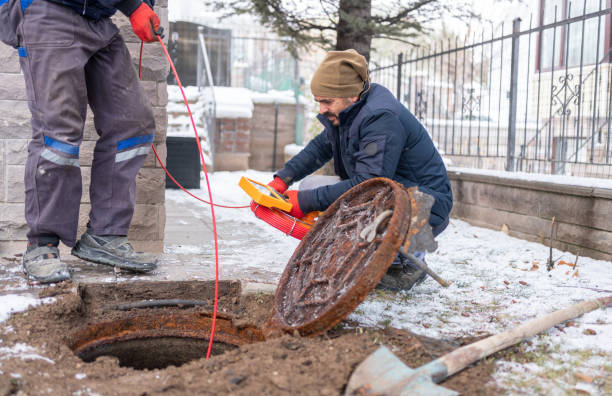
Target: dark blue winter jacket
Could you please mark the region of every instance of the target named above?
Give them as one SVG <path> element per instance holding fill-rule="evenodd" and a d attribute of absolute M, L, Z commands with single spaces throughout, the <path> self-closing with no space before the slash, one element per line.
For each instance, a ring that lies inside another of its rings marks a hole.
<path fill-rule="evenodd" d="M 128 16 L 142 4 L 143 0 L 46 0 L 56 3 L 68 6 L 80 14 L 88 18 L 96 20 L 113 15 L 117 9 L 127 16 Z M 147 1 L 151 6 L 154 4 L 154 0 L 149 0 Z"/>
<path fill-rule="evenodd" d="M 310 190 L 302 190 L 297 194 L 301 210 L 305 213 L 315 210 L 324 210 L 342 194 L 354 186 L 368 179 L 376 177 L 386 177 L 399 182 L 407 187 L 418 186 L 419 190 L 434 196 L 435 202 L 431 211 L 430 224 L 434 227 L 443 223 L 449 216 L 452 206 L 452 191 L 445 167 L 441 157 L 425 129 L 409 110 L 394 98 L 389 90 L 377 84 L 371 84 L 371 88 L 355 103 L 339 114 L 339 127 L 334 126 L 325 116 L 319 115 L 318 119 L 326 129 L 314 138 L 304 149 L 288 162 L 276 175 L 288 183 L 299 180 L 312 173 L 333 158 L 335 173 L 343 180 L 335 184 Z"/>

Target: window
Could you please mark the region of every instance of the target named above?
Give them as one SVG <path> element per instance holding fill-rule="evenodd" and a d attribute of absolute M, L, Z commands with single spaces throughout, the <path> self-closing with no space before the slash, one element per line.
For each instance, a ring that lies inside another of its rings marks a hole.
<path fill-rule="evenodd" d="M 542 70 L 556 69 L 562 67 L 579 67 L 582 59 L 582 65 L 592 65 L 603 59 L 610 46 L 609 40 L 606 36 L 606 26 L 610 24 L 610 16 L 606 15 L 599 18 L 595 17 L 552 28 L 545 29 L 542 33 L 540 52 L 540 66 Z M 609 6 L 609 0 L 541 0 L 540 15 L 541 27 L 557 21 L 577 17 L 604 9 Z M 599 26 L 599 42 L 598 38 L 598 24 Z"/>

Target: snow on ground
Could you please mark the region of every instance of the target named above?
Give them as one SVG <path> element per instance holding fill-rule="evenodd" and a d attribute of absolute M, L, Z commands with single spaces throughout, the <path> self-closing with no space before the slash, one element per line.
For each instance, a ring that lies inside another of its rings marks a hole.
<path fill-rule="evenodd" d="M 529 320 L 582 301 L 612 294 L 612 263 L 579 256 L 574 269 L 575 255 L 553 249 L 553 259 L 558 261 L 552 271 L 545 270 L 549 252 L 548 246 L 511 237 L 502 232 L 472 226 L 463 221 L 453 219 L 446 231 L 438 237 L 439 246 L 436 252 L 427 254 L 426 260 L 433 270 L 453 284 L 445 290 L 430 278 L 409 292 L 395 293 L 374 292 L 348 318 L 366 326 L 392 326 L 435 338 L 452 339 L 465 336 L 479 336 L 497 333 L 514 327 Z M 572 326 L 560 326 L 533 338 L 526 355 L 536 361 L 500 362 L 495 376 L 501 385 L 518 393 L 564 393 L 571 390 L 596 394 L 597 387 L 580 381 L 575 375 L 612 375 L 612 363 L 608 357 L 612 352 L 612 322 L 609 310 L 598 309 L 574 321 Z M 217 222 L 234 221 L 251 228 L 261 244 L 258 252 L 241 252 L 239 242 L 234 246 L 236 258 L 226 265 L 240 265 L 277 272 L 279 277 L 298 242 L 269 226 L 243 210 L 216 208 Z M 239 205 L 245 205 L 249 199 L 237 186 L 240 177 L 244 176 L 266 183 L 272 179 L 272 172 L 247 171 L 243 172 L 218 172 L 210 176 L 214 202 Z M 179 191 L 167 191 L 166 200 L 178 201 L 190 198 Z M 203 197 L 208 194 L 205 190 L 193 190 Z"/>
<path fill-rule="evenodd" d="M 14 294 L 9 294 L 7 295 L 0 295 L 0 322 L 7 320 L 9 316 L 13 313 L 24 311 L 31 307 L 38 306 L 42 301 L 36 297 L 32 295 Z"/>
<path fill-rule="evenodd" d="M 230 208 L 215 207 L 214 211 L 219 230 L 219 253 L 224 256 L 220 266 L 231 267 L 234 271 L 255 269 L 275 272 L 275 279 L 278 279 L 291 255 L 299 243 L 297 239 L 289 237 L 255 217 L 249 208 L 234 209 Z M 263 172 L 250 170 L 242 172 L 216 172 L 209 175 L 213 197 L 213 203 L 231 206 L 243 206 L 249 204 L 251 198 L 237 185 L 242 176 L 264 183 L 271 181 L 273 177 L 271 172 Z M 204 249 L 209 251 L 213 248 L 212 241 L 210 246 L 166 246 L 165 253 L 186 254 L 200 252 Z M 179 204 L 184 201 L 195 200 L 180 190 L 166 190 L 166 200 Z M 197 212 L 193 212 L 193 216 L 199 217 L 211 221 L 210 205 L 202 203 Z M 188 190 L 195 195 L 208 201 L 208 193 L 204 177 L 201 184 L 204 188 L 196 190 Z M 245 238 L 257 243 L 250 242 L 246 248 Z"/>

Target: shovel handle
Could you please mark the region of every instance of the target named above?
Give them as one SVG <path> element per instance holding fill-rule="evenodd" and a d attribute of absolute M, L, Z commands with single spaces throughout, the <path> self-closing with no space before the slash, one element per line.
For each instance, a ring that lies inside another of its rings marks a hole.
<path fill-rule="evenodd" d="M 415 265 L 420 269 L 428 274 L 442 286 L 446 288 L 451 284 L 442 278 L 438 275 L 432 270 L 426 264 L 411 253 L 405 252 L 407 251 L 402 246 L 399 251 L 403 256 L 411 261 Z"/>
<path fill-rule="evenodd" d="M 612 305 L 612 295 L 606 297 L 585 301 L 564 309 L 553 312 L 542 317 L 531 320 L 515 328 L 484 339 L 457 349 L 441 357 L 430 364 L 435 362 L 442 363 L 446 366 L 447 371 L 446 376 L 450 376 L 461 370 L 471 364 L 487 356 L 537 334 L 557 324 L 573 319 L 598 308 L 607 307 Z"/>

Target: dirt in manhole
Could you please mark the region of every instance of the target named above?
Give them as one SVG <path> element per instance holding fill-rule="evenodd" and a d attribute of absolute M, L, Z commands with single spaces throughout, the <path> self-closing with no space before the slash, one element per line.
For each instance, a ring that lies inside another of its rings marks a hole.
<path fill-rule="evenodd" d="M 55 297 L 57 301 L 12 316 L 3 326 L 0 346 L 4 354 L 0 358 L 0 395 L 37 395 L 41 394 L 68 395 L 184 395 L 188 394 L 285 395 L 303 394 L 312 395 L 341 395 L 355 366 L 383 343 L 410 367 L 418 367 L 460 346 L 465 340 L 451 343 L 413 335 L 406 331 L 394 329 L 357 329 L 345 323 L 322 336 L 313 338 L 286 336 L 240 347 L 210 358 L 194 360 L 179 367 L 170 366 L 164 369 L 140 370 L 120 366 L 116 357 L 103 356 L 88 364 L 77 357 L 67 345 L 77 330 L 94 323 L 127 318 L 136 315 L 176 312 L 210 312 L 213 306 L 155 308 L 135 309 L 124 311 L 116 309 L 118 305 L 150 299 L 176 299 L 212 301 L 214 288 L 210 282 L 136 282 L 80 286 L 69 283 L 56 287 L 44 289 L 42 294 Z M 221 282 L 219 312 L 231 316 L 236 325 L 253 324 L 259 327 L 269 315 L 273 300 L 273 295 L 257 294 L 241 296 L 239 282 Z M 490 379 L 495 364 L 489 359 L 471 367 L 439 384 L 467 395 L 487 395 L 504 393 Z M 31 351 L 24 350 L 26 344 L 35 348 Z"/>

